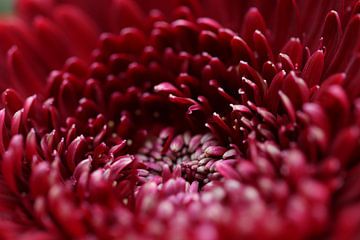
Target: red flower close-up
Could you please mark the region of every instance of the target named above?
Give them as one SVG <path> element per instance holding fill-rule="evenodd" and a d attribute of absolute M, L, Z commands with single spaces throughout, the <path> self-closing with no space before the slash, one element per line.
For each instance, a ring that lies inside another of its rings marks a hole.
<path fill-rule="evenodd" d="M 0 211 L 0 240 L 120 239 L 207 240 L 235 239 L 252 240 L 360 240 L 360 0 L 17 0 L 14 4 L 14 11 L 0 17 Z"/>

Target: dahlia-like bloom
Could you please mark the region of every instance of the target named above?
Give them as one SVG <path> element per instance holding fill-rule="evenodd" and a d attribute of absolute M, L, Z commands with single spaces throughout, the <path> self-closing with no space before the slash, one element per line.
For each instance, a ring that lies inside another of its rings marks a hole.
<path fill-rule="evenodd" d="M 3 92 L 0 114 L 0 239 L 87 239 L 197 239 L 201 240 L 234 239 L 268 240 L 307 239 L 360 240 L 360 1 L 354 0 L 60 0 L 17 0 L 15 16 L 3 17 L 0 22 L 0 87 Z"/>

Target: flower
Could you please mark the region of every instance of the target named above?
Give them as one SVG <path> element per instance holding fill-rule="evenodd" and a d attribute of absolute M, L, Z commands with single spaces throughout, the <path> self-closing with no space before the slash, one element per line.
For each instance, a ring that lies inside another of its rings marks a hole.
<path fill-rule="evenodd" d="M 0 62 L 2 98 L 0 119 L 0 239 L 297 239 L 358 239 L 360 235 L 360 166 L 358 160 L 360 156 L 360 63 L 360 1 L 315 1 L 275 0 L 271 1 L 191 0 L 174 1 L 108 0 L 18 0 L 16 15 L 0 21 Z"/>

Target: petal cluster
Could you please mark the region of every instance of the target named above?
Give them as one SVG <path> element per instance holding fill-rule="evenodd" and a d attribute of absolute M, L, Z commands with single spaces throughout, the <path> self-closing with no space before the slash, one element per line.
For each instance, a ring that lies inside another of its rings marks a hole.
<path fill-rule="evenodd" d="M 360 97 L 360 26 L 360 1 L 297 1 L 293 0 L 255 1 L 185 0 L 176 2 L 128 0 L 85 1 L 77 0 L 50 1 L 19 0 L 17 4 L 18 15 L 0 22 L 0 63 L 2 98 L 0 114 L 0 239 L 272 239 L 356 239 L 360 237 L 360 180 Z"/>

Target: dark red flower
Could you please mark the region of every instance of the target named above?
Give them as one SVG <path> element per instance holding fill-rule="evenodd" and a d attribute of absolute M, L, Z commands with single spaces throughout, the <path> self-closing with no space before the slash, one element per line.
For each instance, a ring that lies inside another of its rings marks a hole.
<path fill-rule="evenodd" d="M 271 239 L 322 239 L 345 240 L 360 239 L 360 1 L 354 0 L 248 0 L 168 0 L 17 0 L 16 15 L 0 20 L 0 87 L 3 91 L 0 117 L 0 239 Z"/>

